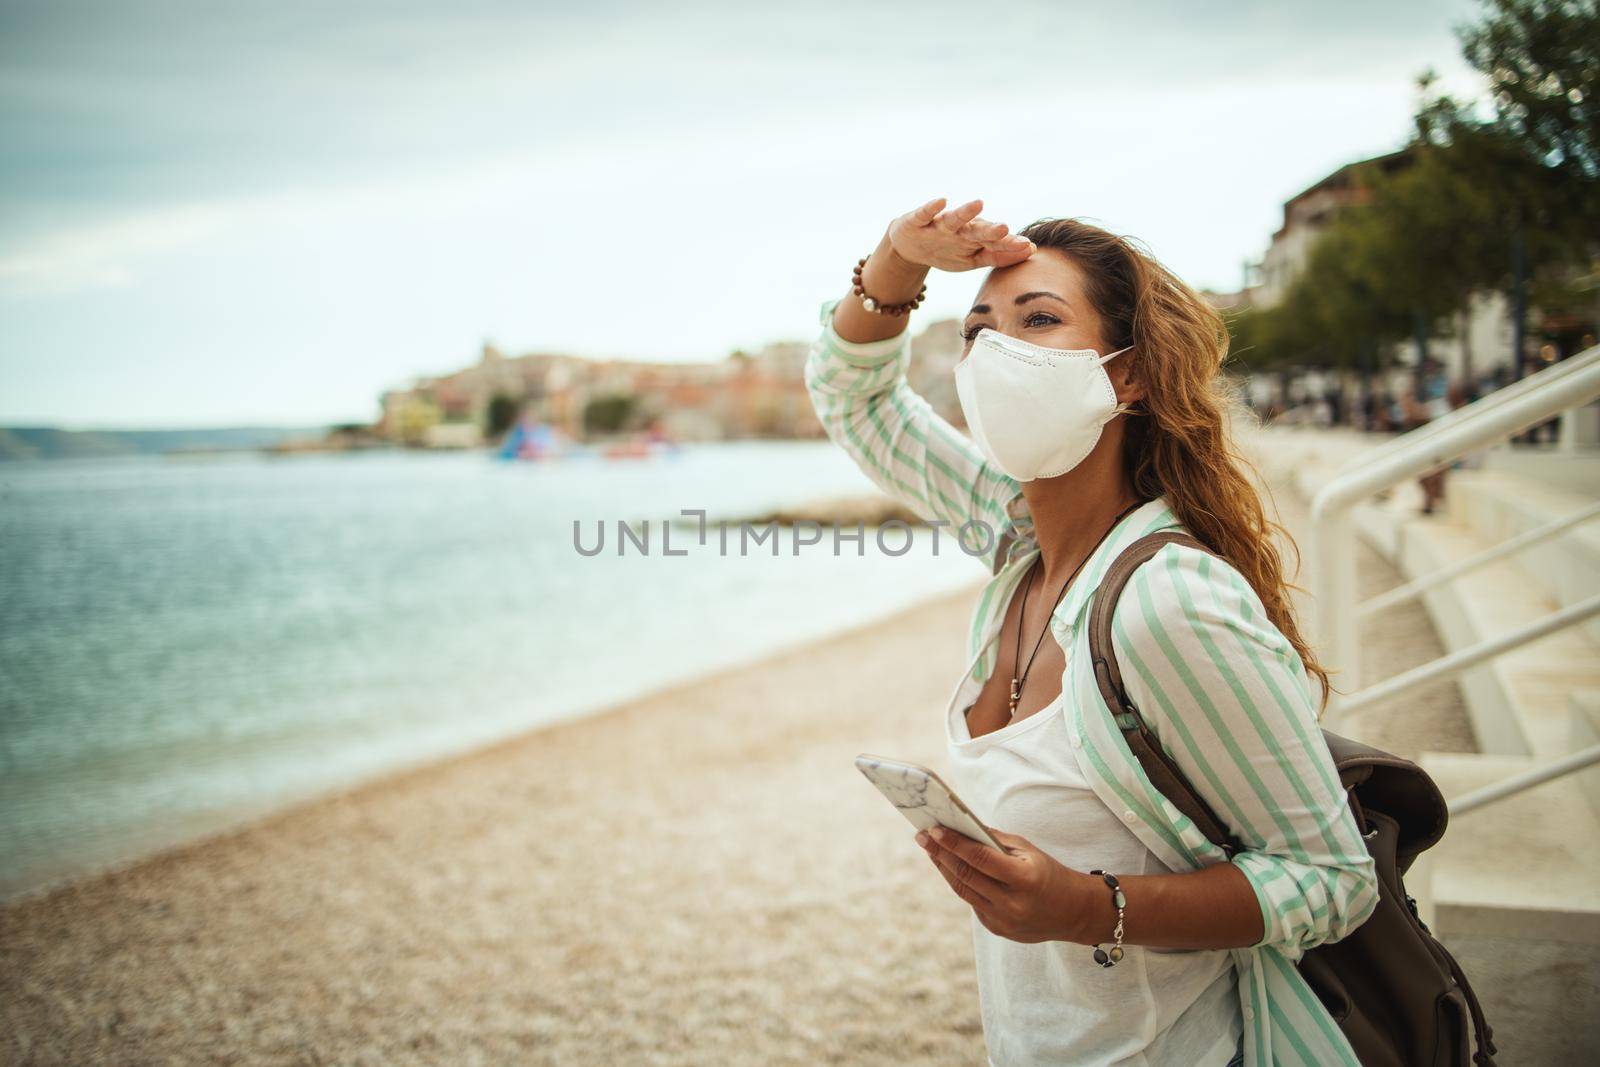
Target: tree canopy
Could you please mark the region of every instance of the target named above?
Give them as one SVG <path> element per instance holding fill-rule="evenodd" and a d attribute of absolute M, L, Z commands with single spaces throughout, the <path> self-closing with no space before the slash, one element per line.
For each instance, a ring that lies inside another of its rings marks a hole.
<path fill-rule="evenodd" d="M 1332 218 L 1279 305 L 1235 314 L 1230 324 L 1241 363 L 1253 370 L 1292 363 L 1375 369 L 1376 356 L 1392 342 L 1422 334 L 1446 334 L 1473 291 L 1510 289 L 1516 257 L 1522 256 L 1529 276 L 1552 299 L 1559 299 L 1562 279 L 1595 254 L 1595 236 L 1600 230 L 1600 13 L 1594 0 L 1491 0 L 1481 22 L 1458 29 L 1466 60 L 1489 81 L 1490 99 L 1479 105 L 1432 93 L 1433 75 L 1419 77 L 1422 100 L 1400 166 L 1356 166 L 1349 177 L 1364 192 Z"/>

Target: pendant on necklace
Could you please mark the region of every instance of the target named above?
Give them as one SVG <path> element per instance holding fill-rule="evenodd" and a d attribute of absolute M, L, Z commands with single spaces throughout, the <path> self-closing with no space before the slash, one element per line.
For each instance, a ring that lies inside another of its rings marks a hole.
<path fill-rule="evenodd" d="M 1011 689 L 1009 701 L 1009 708 L 1010 714 L 1014 716 L 1016 711 L 1019 695 L 1020 683 L 1018 679 L 1014 677 L 1011 683 Z"/>

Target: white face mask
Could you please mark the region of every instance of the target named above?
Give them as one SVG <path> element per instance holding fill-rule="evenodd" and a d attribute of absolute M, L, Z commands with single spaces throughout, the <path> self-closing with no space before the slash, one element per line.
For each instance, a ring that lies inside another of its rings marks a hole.
<path fill-rule="evenodd" d="M 1057 476 L 1077 466 L 1095 448 L 1105 423 L 1118 411 L 1115 390 L 1102 364 L 1133 346 L 1101 356 L 1093 350 L 1065 350 L 1036 345 L 984 328 L 975 337 L 969 354 L 954 371 L 959 402 L 977 445 L 992 462 L 1018 482 Z"/>

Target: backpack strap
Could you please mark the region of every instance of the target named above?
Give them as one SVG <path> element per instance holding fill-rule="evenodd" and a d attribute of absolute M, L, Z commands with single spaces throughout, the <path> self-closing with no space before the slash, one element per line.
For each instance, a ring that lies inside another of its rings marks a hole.
<path fill-rule="evenodd" d="M 1118 599 L 1133 571 L 1170 543 L 1182 544 L 1217 555 L 1192 535 L 1170 527 L 1147 534 L 1129 545 L 1111 564 L 1094 594 L 1089 623 L 1090 655 L 1099 689 L 1128 745 L 1152 783 L 1215 844 L 1222 848 L 1230 860 L 1245 847 L 1194 789 L 1180 768 L 1170 760 L 1126 693 L 1112 643 L 1112 618 Z"/>
<path fill-rule="evenodd" d="M 1494 1067 L 1493 1057 L 1499 1050 L 1492 1037 L 1492 1028 L 1487 1022 L 1476 994 L 1457 960 L 1437 937 L 1432 937 L 1432 944 L 1444 955 L 1455 981 L 1462 991 L 1467 1002 L 1470 1016 L 1474 1029 L 1477 1048 L 1472 1057 L 1472 1063 L 1478 1067 Z"/>

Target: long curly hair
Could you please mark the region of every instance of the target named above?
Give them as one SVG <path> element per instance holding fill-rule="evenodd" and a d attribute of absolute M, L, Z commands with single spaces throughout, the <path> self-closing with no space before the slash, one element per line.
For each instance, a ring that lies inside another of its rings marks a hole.
<path fill-rule="evenodd" d="M 1057 249 L 1079 263 L 1087 276 L 1089 297 L 1100 316 L 1109 350 L 1133 345 L 1134 374 L 1143 382 L 1146 396 L 1130 405 L 1125 434 L 1125 462 L 1134 491 L 1144 500 L 1164 495 L 1181 522 L 1200 540 L 1234 566 L 1250 582 L 1272 622 L 1293 646 L 1307 672 L 1319 681 L 1324 709 L 1330 696 L 1329 674 L 1301 633 L 1287 591 L 1302 588 L 1287 581 L 1272 533 L 1279 532 L 1301 562 L 1299 550 L 1287 529 L 1267 514 L 1255 484 L 1245 473 L 1256 469 L 1235 447 L 1230 430 L 1234 420 L 1255 418 L 1221 368 L 1228 354 L 1230 337 L 1222 316 L 1138 242 L 1076 219 L 1044 218 L 1019 231 L 1039 248 Z"/>

